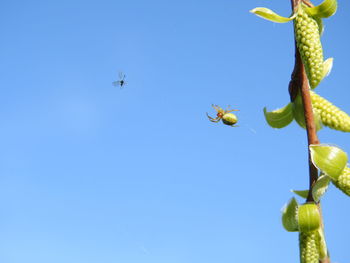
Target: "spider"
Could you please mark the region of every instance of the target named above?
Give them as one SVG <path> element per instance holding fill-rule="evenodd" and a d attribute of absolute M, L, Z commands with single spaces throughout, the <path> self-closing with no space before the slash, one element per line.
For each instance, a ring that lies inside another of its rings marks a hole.
<path fill-rule="evenodd" d="M 234 127 L 238 127 L 239 126 L 235 125 L 238 121 L 238 119 L 236 115 L 230 112 L 235 111 L 239 111 L 236 109 L 231 109 L 230 111 L 229 106 L 227 110 L 223 110 L 222 108 L 217 105 L 212 105 L 212 106 L 217 112 L 217 117 L 215 118 L 210 117 L 207 112 L 207 116 L 211 122 L 213 122 L 218 123 L 221 119 L 223 123 L 230 126 Z"/>
<path fill-rule="evenodd" d="M 124 88 L 122 87 L 126 84 L 125 79 L 126 75 L 124 73 L 120 72 L 119 73 L 119 79 L 118 81 L 114 81 L 113 80 L 112 85 L 116 87 L 119 86 L 121 87 L 119 88 Z"/>

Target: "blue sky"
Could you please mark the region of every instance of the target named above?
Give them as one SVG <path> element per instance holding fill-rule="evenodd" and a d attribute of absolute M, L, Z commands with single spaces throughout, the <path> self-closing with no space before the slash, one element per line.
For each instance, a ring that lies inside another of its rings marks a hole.
<path fill-rule="evenodd" d="M 284 231 L 280 222 L 280 209 L 292 196 L 289 189 L 305 189 L 308 185 L 306 141 L 306 133 L 294 123 L 282 130 L 270 129 L 265 122 L 262 109 L 266 106 L 271 109 L 283 106 L 289 101 L 287 88 L 294 61 L 293 23 L 277 24 L 260 19 L 248 12 L 256 6 L 268 7 L 285 16 L 290 15 L 290 1 L 161 1 L 157 0 L 99 1 L 3 1 L 0 13 L 0 65 L 2 94 L 0 98 L 1 137 L 0 154 L 0 263 L 142 263 L 281 262 L 298 262 L 297 234 Z M 350 3 L 340 0 L 337 14 L 324 21 L 325 32 L 322 38 L 325 58 L 334 57 L 333 72 L 317 87 L 317 92 L 349 113 L 350 39 L 348 35 Z M 328 245 L 334 262 L 348 262 L 349 211 L 350 199 L 331 186 L 324 199 L 323 209 Z M 205 114 L 216 115 L 210 104 L 238 108 L 239 127 L 235 128 L 209 122 Z M 350 153 L 350 135 L 325 128 L 319 132 L 320 141 L 337 144 Z M 119 70 L 126 74 L 127 85 L 121 90 L 110 84 L 118 78 Z"/>

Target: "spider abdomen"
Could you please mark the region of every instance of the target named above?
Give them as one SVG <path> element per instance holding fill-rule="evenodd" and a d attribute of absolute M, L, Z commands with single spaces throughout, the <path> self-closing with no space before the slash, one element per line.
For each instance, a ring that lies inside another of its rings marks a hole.
<path fill-rule="evenodd" d="M 237 123 L 238 121 L 238 119 L 236 115 L 232 113 L 226 113 L 222 118 L 222 122 L 227 125 L 233 125 Z"/>

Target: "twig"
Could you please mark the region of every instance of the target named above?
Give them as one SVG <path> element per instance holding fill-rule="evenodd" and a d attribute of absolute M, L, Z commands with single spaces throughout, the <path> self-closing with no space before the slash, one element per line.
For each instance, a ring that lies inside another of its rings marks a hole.
<path fill-rule="evenodd" d="M 317 135 L 317 131 L 315 126 L 313 113 L 311 99 L 309 89 L 309 85 L 306 73 L 297 47 L 295 42 L 295 64 L 294 68 L 289 85 L 289 89 L 291 100 L 294 101 L 298 93 L 300 92 L 303 104 L 308 143 L 309 161 L 309 192 L 307 200 L 309 202 L 314 202 L 312 194 L 312 188 L 316 181 L 318 177 L 318 171 L 316 167 L 312 164 L 309 148 L 309 144 L 318 144 L 319 142 Z M 301 0 L 291 0 L 293 10 L 295 11 L 297 7 Z"/>
<path fill-rule="evenodd" d="M 317 132 L 314 120 L 312 105 L 309 89 L 309 85 L 307 77 L 304 66 L 302 62 L 300 54 L 298 50 L 296 42 L 295 43 L 295 64 L 294 68 L 289 85 L 289 90 L 291 101 L 294 101 L 299 92 L 301 94 L 304 111 L 305 121 L 307 134 L 308 144 L 308 151 L 309 173 L 309 189 L 308 196 L 306 201 L 309 202 L 315 202 L 315 201 L 312 195 L 312 189 L 314 185 L 318 178 L 318 170 L 313 164 L 311 160 L 310 152 L 309 148 L 310 144 L 320 144 L 317 136 Z M 291 0 L 292 10 L 295 11 L 301 2 L 311 7 L 314 5 L 308 0 Z M 330 259 L 328 257 L 320 261 L 320 263 L 330 263 Z M 322 229 L 324 228 L 322 219 L 321 217 L 322 225 Z M 321 209 L 320 204 L 318 204 L 321 213 Z"/>

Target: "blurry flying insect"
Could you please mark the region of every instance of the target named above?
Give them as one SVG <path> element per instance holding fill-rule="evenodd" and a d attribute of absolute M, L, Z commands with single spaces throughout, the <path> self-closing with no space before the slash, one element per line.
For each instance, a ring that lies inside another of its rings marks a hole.
<path fill-rule="evenodd" d="M 230 111 L 229 107 L 227 110 L 223 110 L 222 108 L 217 105 L 212 105 L 212 106 L 216 111 L 217 113 L 216 118 L 213 118 L 208 115 L 208 112 L 207 115 L 208 119 L 212 122 L 218 123 L 221 119 L 223 123 L 230 126 L 234 127 L 238 127 L 239 126 L 235 125 L 238 121 L 238 119 L 236 115 L 230 112 L 235 111 L 239 111 L 236 109 L 231 109 Z"/>
<path fill-rule="evenodd" d="M 119 72 L 119 80 L 115 81 L 112 82 L 112 84 L 113 86 L 123 88 L 126 83 L 125 80 L 126 75 L 122 72 Z"/>

